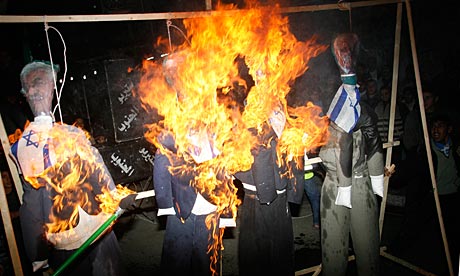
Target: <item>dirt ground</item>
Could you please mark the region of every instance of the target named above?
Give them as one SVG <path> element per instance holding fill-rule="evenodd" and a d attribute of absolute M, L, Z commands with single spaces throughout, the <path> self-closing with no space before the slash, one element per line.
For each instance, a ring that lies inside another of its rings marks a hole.
<path fill-rule="evenodd" d="M 387 205 L 382 236 L 381 275 L 402 275 L 407 276 L 424 274 L 425 275 L 447 275 L 447 266 L 439 228 L 434 222 L 420 229 L 418 240 L 409 246 L 398 242 L 397 246 L 394 246 L 403 221 L 403 207 Z M 141 276 L 158 274 L 161 257 L 161 250 L 164 231 L 164 220 L 156 218 L 154 208 L 150 208 L 152 202 L 142 202 L 141 209 L 137 213 L 125 214 L 120 218 L 115 227 L 115 231 L 119 239 L 123 254 L 125 266 L 131 275 Z M 319 275 L 321 259 L 320 238 L 320 231 L 312 227 L 312 217 L 310 205 L 305 195 L 303 202 L 293 213 L 293 220 L 296 256 L 296 275 Z M 222 267 L 221 276 L 233 276 L 238 275 L 237 244 L 239 227 L 226 232 L 224 236 L 224 250 L 222 256 Z M 354 261 L 350 260 L 347 275 L 357 275 Z"/>

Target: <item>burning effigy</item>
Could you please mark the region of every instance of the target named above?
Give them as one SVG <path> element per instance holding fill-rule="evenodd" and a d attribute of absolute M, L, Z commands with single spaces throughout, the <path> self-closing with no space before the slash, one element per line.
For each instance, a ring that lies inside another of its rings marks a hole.
<path fill-rule="evenodd" d="M 300 161 L 309 150 L 322 145 L 327 141 L 328 120 L 320 115 L 321 110 L 311 103 L 296 108 L 287 106 L 286 97 L 294 80 L 307 71 L 309 60 L 326 50 L 329 46 L 319 44 L 314 36 L 306 41 L 300 41 L 290 32 L 288 18 L 280 14 L 279 7 L 261 8 L 250 5 L 248 9 L 237 10 L 235 6 L 220 4 L 210 16 L 183 20 L 187 38 L 183 44 L 171 46 L 165 59 L 161 62 L 144 61 L 138 93 L 146 110 L 155 110 L 161 119 L 149 122 L 145 138 L 157 147 L 157 156 L 162 156 L 167 172 L 157 181 L 170 183 L 185 181 L 185 174 L 189 179 L 187 187 L 202 195 L 214 206 L 218 215 L 231 211 L 231 215 L 235 220 L 239 201 L 233 179 L 236 173 L 250 170 L 260 147 L 276 150 L 277 166 L 302 165 Z M 179 214 L 182 208 L 171 201 L 165 208 L 171 210 L 170 214 Z M 219 246 L 223 231 L 211 232 L 220 235 L 210 247 Z M 167 49 L 168 41 L 159 38 L 157 47 Z M 214 223 L 208 223 L 207 228 L 219 227 Z M 246 76 L 241 73 L 242 66 L 247 72 Z M 284 177 L 289 177 L 290 170 L 286 170 Z M 154 172 L 161 169 L 155 164 Z M 215 254 L 212 262 L 218 262 Z"/>
<path fill-rule="evenodd" d="M 26 65 L 21 72 L 21 81 L 23 92 L 35 117 L 33 121 L 26 128 L 21 137 L 11 148 L 12 154 L 24 179 L 23 203 L 20 209 L 20 216 L 26 251 L 34 271 L 59 268 L 65 262 L 69 255 L 82 247 L 89 239 L 119 208 L 120 201 L 134 192 L 121 186 L 116 186 L 97 149 L 92 146 L 85 132 L 74 126 L 56 122 L 51 109 L 56 69 L 46 62 L 35 61 Z M 112 221 L 95 237 L 99 238 L 86 255 L 73 265 L 74 273 L 89 274 L 93 271 L 98 271 L 103 274 L 117 275 L 122 272 L 119 249 L 115 235 L 109 227 Z M 96 263 L 100 258 L 106 261 Z"/>

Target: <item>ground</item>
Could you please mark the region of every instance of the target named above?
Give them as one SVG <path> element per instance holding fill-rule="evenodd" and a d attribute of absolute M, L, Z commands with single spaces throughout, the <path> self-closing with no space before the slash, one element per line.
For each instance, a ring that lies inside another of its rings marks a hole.
<path fill-rule="evenodd" d="M 436 222 L 425 225 L 420 231 L 416 241 L 409 244 L 398 240 L 398 234 L 401 229 L 403 221 L 403 210 L 401 197 L 397 193 L 388 196 L 382 238 L 381 275 L 390 275 L 394 276 L 401 275 L 407 276 L 424 274 L 425 275 L 446 275 L 447 266 L 439 227 Z M 157 275 L 159 270 L 162 242 L 164 231 L 164 222 L 155 217 L 154 209 L 145 208 L 135 214 L 131 213 L 123 215 L 119 220 L 115 228 L 123 254 L 123 260 L 130 274 L 138 276 L 151 275 Z M 320 243 L 320 231 L 312 227 L 312 218 L 311 209 L 308 201 L 305 196 L 303 202 L 295 212 L 293 219 L 296 256 L 296 275 L 318 275 L 320 271 L 321 256 Z M 221 276 L 233 276 L 238 275 L 237 250 L 238 228 L 235 228 L 224 235 L 224 246 Z M 350 260 L 347 276 L 356 275 L 354 260 Z M 142 206 L 149 206 L 150 202 L 144 202 Z"/>

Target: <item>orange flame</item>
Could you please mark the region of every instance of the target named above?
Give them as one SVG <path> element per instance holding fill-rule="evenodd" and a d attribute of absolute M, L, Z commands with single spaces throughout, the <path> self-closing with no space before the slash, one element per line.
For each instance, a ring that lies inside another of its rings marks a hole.
<path fill-rule="evenodd" d="M 278 151 L 293 157 L 303 155 L 304 151 L 324 144 L 327 130 L 327 120 L 319 117 L 319 112 L 310 104 L 304 107 L 288 110 L 292 117 L 288 116 L 286 97 L 290 90 L 290 84 L 307 70 L 309 60 L 326 50 L 328 46 L 317 44 L 315 36 L 306 42 L 298 41 L 289 29 L 288 18 L 281 15 L 278 6 L 262 9 L 255 7 L 245 10 L 237 10 L 235 6 L 219 4 L 216 13 L 208 17 L 183 20 L 187 35 L 187 42 L 175 48 L 163 64 L 145 61 L 142 68 L 143 72 L 138 92 L 146 110 L 155 110 L 162 118 L 157 122 L 151 122 L 145 137 L 159 149 L 163 149 L 157 137 L 164 129 L 173 132 L 177 148 L 177 154 L 192 162 L 189 154 L 185 154 L 190 148 L 190 137 L 194 135 L 209 137 L 218 152 L 217 157 L 193 166 L 198 175 L 191 184 L 201 192 L 208 194 L 221 212 L 229 206 L 233 209 L 234 217 L 239 203 L 231 177 L 235 172 L 249 170 L 254 160 L 250 150 L 263 142 L 249 129 L 261 132 L 270 115 L 275 108 L 280 108 L 287 117 L 285 129 L 280 140 Z M 238 63 L 239 58 L 243 60 L 256 85 L 249 84 L 240 75 Z M 186 167 L 169 169 L 174 173 L 178 173 Z M 158 43 L 165 49 L 164 39 L 158 39 Z M 219 245 L 222 237 L 217 237 L 215 246 Z M 246 98 L 244 107 L 242 106 L 241 95 Z"/>
<path fill-rule="evenodd" d="M 99 153 L 92 147 L 84 132 L 70 126 L 57 124 L 47 133 L 49 144 L 50 159 L 54 159 L 54 165 L 48 168 L 36 177 L 27 177 L 26 180 L 35 188 L 45 187 L 49 190 L 53 201 L 52 208 L 47 226 L 47 233 L 57 233 L 74 228 L 78 224 L 79 218 L 79 214 L 78 205 L 91 216 L 103 212 L 109 214 L 113 214 L 117 208 L 121 199 L 132 191 L 119 185 L 115 191 L 109 191 L 108 186 L 113 181 L 110 176 Z"/>

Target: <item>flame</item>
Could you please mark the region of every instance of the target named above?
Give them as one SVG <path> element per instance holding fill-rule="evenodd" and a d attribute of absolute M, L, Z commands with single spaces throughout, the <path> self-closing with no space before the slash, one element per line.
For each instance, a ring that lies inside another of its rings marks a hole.
<path fill-rule="evenodd" d="M 119 185 L 112 192 L 108 188 L 112 180 L 99 153 L 91 145 L 84 132 L 67 125 L 56 124 L 46 133 L 41 133 L 49 142 L 49 150 L 50 154 L 47 158 L 54 164 L 35 177 L 26 177 L 27 181 L 35 188 L 45 187 L 49 190 L 52 200 L 52 204 L 49 221 L 46 225 L 47 233 L 57 233 L 75 228 L 79 220 L 78 206 L 91 215 L 102 213 L 113 214 L 117 208 L 121 199 L 132 191 Z"/>
<path fill-rule="evenodd" d="M 195 170 L 196 176 L 191 184 L 200 192 L 209 195 L 212 202 L 218 206 L 218 212 L 223 212 L 230 207 L 236 217 L 236 208 L 240 204 L 231 177 L 235 172 L 249 170 L 254 160 L 250 151 L 266 141 L 260 140 L 257 134 L 263 132 L 273 110 L 279 108 L 286 116 L 287 121 L 277 151 L 292 158 L 303 155 L 304 151 L 324 144 L 327 130 L 327 119 L 319 117 L 319 112 L 311 103 L 306 106 L 288 110 L 286 97 L 294 80 L 308 69 L 308 61 L 324 51 L 328 46 L 317 43 L 316 37 L 301 42 L 290 32 L 288 18 L 280 14 L 279 7 L 259 8 L 251 2 L 248 9 L 238 11 L 234 5 L 218 4 L 217 12 L 208 17 L 183 20 L 187 38 L 185 43 L 175 47 L 163 63 L 144 62 L 138 93 L 146 110 L 153 110 L 160 116 L 159 120 L 152 120 L 144 137 L 167 155 L 171 153 L 163 148 L 158 138 L 159 134 L 166 130 L 173 133 L 178 155 L 187 161 L 188 165 L 169 169 L 173 173 L 179 174 L 184 170 Z M 210 150 L 212 157 L 197 163 L 190 156 L 191 149 L 203 150 L 205 145 L 194 143 L 192 137 L 204 137 L 204 141 L 211 141 Z M 241 76 L 241 63 L 248 69 L 249 79 Z M 158 47 L 167 48 L 166 39 L 158 38 Z M 216 238 L 217 242 L 212 246 L 220 246 L 221 236 Z M 209 228 L 216 227 L 209 224 Z"/>

